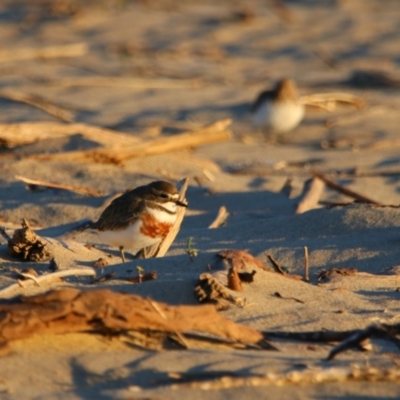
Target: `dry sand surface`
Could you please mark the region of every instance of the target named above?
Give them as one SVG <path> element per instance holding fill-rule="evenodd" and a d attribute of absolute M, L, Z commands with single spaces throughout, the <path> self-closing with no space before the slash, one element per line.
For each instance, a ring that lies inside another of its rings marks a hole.
<path fill-rule="evenodd" d="M 19 287 L 3 295 L 3 302 L 60 287 L 105 288 L 140 295 L 173 305 L 198 304 L 193 290 L 200 274 L 222 270 L 215 254 L 226 249 L 244 249 L 270 266 L 267 253 L 292 274 L 303 275 L 305 245 L 309 251 L 310 283 L 259 270 L 238 296 L 246 298 L 246 307 L 231 306 L 219 314 L 236 322 L 266 332 L 315 332 L 363 329 L 374 323 L 399 324 L 400 275 L 400 213 L 399 98 L 400 76 L 400 8 L 397 0 L 306 1 L 155 1 L 0 0 L 0 133 L 1 137 L 0 218 L 7 234 L 12 235 L 24 217 L 38 234 L 47 239 L 60 269 L 91 267 L 102 256 L 110 264 L 96 269 L 98 277 L 113 272 L 118 276 L 134 276 L 139 265 L 147 272 L 157 270 L 158 279 L 138 284 L 113 279 L 93 285 L 88 277 L 67 277 L 64 282 Z M 398 374 L 399 348 L 388 340 L 374 339 L 369 350 L 349 349 L 328 362 L 326 358 L 335 343 L 269 338 L 278 351 L 204 348 L 151 351 L 125 344 L 122 339 L 82 333 L 40 335 L 10 343 L 7 351 L 0 358 L 0 390 L 2 399 L 238 399 L 266 398 L 287 399 L 399 399 L 400 385 L 383 376 L 382 383 L 369 379 L 291 384 L 280 379 L 294 371 L 311 373 L 335 367 L 342 371 L 352 366 L 394 370 Z M 122 264 L 116 250 L 100 242 L 95 233 L 73 231 L 81 223 L 98 218 L 111 196 L 154 180 L 179 181 L 187 176 L 191 181 L 186 195 L 189 207 L 178 235 L 165 257 L 136 261 L 128 251 L 128 263 Z M 362 110 L 346 104 L 324 103 L 325 109 L 308 107 L 304 121 L 294 130 L 272 141 L 250 125 L 249 106 L 259 92 L 284 77 L 295 79 L 302 95 L 333 92 L 347 93 L 365 100 Z M 118 164 L 101 159 L 75 159 L 78 151 L 168 139 L 225 118 L 232 118 L 231 139 L 160 154 L 126 159 Z M 375 202 L 367 204 L 352 204 L 354 198 L 327 186 L 308 212 L 294 214 L 303 189 L 313 171 Z M 249 380 L 230 388 L 171 387 L 171 373 L 184 373 L 196 381 L 233 374 L 243 377 L 276 373 L 276 379 L 256 386 Z M 14 269 L 33 268 L 40 274 L 49 273 L 49 262 L 22 262 L 8 255 L 6 238 L 0 238 L 0 290 L 16 283 Z M 97 196 L 26 184 L 17 177 L 60 183 L 99 192 Z M 359 270 L 353 275 L 336 274 L 317 282 L 322 270 L 347 267 Z M 208 229 L 223 205 L 230 215 L 222 227 Z M 59 106 L 56 117 L 37 107 L 38 96 L 48 106 Z M 187 252 L 188 237 L 199 254 L 190 258 Z M 110 129 L 103 134 L 87 129 L 88 125 Z M 282 189 L 289 178 L 291 183 L 290 193 Z"/>

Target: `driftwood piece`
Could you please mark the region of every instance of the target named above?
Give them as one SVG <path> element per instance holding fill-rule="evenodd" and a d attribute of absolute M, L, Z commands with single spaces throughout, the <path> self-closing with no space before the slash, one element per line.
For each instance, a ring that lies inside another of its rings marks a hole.
<path fill-rule="evenodd" d="M 179 207 L 177 211 L 177 216 L 176 220 L 174 224 L 165 238 L 159 243 L 145 249 L 141 254 L 145 254 L 145 258 L 158 257 L 156 258 L 162 257 L 166 254 L 171 245 L 175 239 L 178 233 L 186 211 L 186 207 Z M 185 197 L 189 181 L 187 177 L 182 181 L 182 185 L 179 191 L 179 198 L 181 202 L 186 202 Z"/>
<path fill-rule="evenodd" d="M 228 212 L 226 207 L 225 206 L 221 206 L 219 209 L 218 213 L 214 221 L 210 224 L 208 228 L 210 229 L 214 229 L 219 227 L 223 225 L 229 216 L 229 212 Z"/>
<path fill-rule="evenodd" d="M 201 86 L 201 82 L 197 79 L 161 79 L 159 78 L 155 79 L 120 77 L 88 76 L 83 77 L 76 77 L 62 78 L 53 81 L 49 80 L 45 82 L 54 86 L 69 87 L 97 87 L 99 86 L 104 87 L 138 89 L 189 89 L 198 88 Z"/>
<path fill-rule="evenodd" d="M 235 267 L 238 272 L 248 269 L 258 268 L 267 271 L 271 271 L 264 263 L 263 261 L 253 256 L 246 251 L 242 250 L 223 250 L 216 255 L 218 256 L 231 267 Z"/>
<path fill-rule="evenodd" d="M 239 292 L 243 290 L 241 283 L 240 277 L 239 277 L 237 269 L 233 266 L 228 270 L 228 288 L 235 291 L 239 291 Z"/>
<path fill-rule="evenodd" d="M 325 186 L 325 184 L 322 180 L 317 177 L 315 177 L 306 181 L 304 185 L 303 192 L 301 195 L 295 211 L 296 214 L 300 214 L 315 208 L 317 207 Z"/>
<path fill-rule="evenodd" d="M 267 257 L 273 266 L 276 272 L 288 278 L 296 280 L 300 280 L 303 278 L 299 275 L 292 275 L 286 272 L 283 268 L 270 254 L 266 254 Z"/>
<path fill-rule="evenodd" d="M 39 59 L 64 58 L 71 57 L 79 57 L 85 55 L 89 49 L 87 43 L 77 43 L 65 45 L 51 46 L 39 48 L 24 48 L 0 49 L 0 63 L 26 60 Z"/>
<path fill-rule="evenodd" d="M 308 247 L 306 246 L 304 246 L 304 280 L 305 282 L 309 282 L 309 256 Z"/>
<path fill-rule="evenodd" d="M 130 135 L 109 129 L 89 125 L 82 123 L 68 124 L 64 124 L 56 122 L 29 122 L 27 123 L 20 123 L 0 124 L 0 142 L 5 144 L 9 147 L 15 147 L 37 142 L 41 140 L 80 134 L 87 139 L 105 146 L 116 145 L 120 146 L 133 145 L 139 143 L 139 139 L 135 138 Z"/>
<path fill-rule="evenodd" d="M 142 273 L 137 276 L 131 277 L 118 277 L 115 279 L 127 281 L 133 283 L 142 283 L 150 280 L 154 280 L 157 279 L 157 273 L 155 270 L 148 273 Z"/>
<path fill-rule="evenodd" d="M 21 280 L 17 283 L 0 290 L 0 298 L 4 298 L 12 294 L 18 289 L 20 290 L 29 286 L 33 286 L 35 285 L 40 286 L 43 284 L 48 284 L 55 281 L 58 281 L 62 278 L 69 276 L 94 276 L 97 274 L 93 268 L 75 268 L 69 269 L 62 270 L 52 273 L 42 275 L 37 277 L 33 280 L 31 275 L 28 277 L 32 279 L 21 284 Z M 26 277 L 26 274 L 23 275 Z"/>
<path fill-rule="evenodd" d="M 48 188 L 59 189 L 70 191 L 77 193 L 82 194 L 93 196 L 101 196 L 105 194 L 101 191 L 70 185 L 44 181 L 27 178 L 22 176 L 16 175 L 15 179 L 19 180 L 29 185 L 38 186 L 43 186 Z"/>
<path fill-rule="evenodd" d="M 349 276 L 353 276 L 357 274 L 358 272 L 359 271 L 355 268 L 349 268 L 347 267 L 337 268 L 334 267 L 327 270 L 322 270 L 318 277 L 318 281 L 324 280 L 336 275 Z"/>
<path fill-rule="evenodd" d="M 183 389 L 217 390 L 243 387 L 276 386 L 282 386 L 290 384 L 296 385 L 344 382 L 400 382 L 400 368 L 397 366 L 380 368 L 367 365 L 362 366 L 357 364 L 353 364 L 349 366 L 309 368 L 302 370 L 295 368 L 286 372 L 253 375 L 245 374 L 241 371 L 237 373 L 218 371 L 212 372 L 205 376 L 201 374 L 191 373 L 184 373 L 177 376 L 171 377 L 171 383 L 162 385 L 174 390 Z"/>
<path fill-rule="evenodd" d="M 300 102 L 305 105 L 310 106 L 322 108 L 328 111 L 333 111 L 336 107 L 337 104 L 341 104 L 350 105 L 358 109 L 364 108 L 364 100 L 357 96 L 348 93 L 342 92 L 332 92 L 330 93 L 319 93 L 303 96 L 300 97 Z"/>
<path fill-rule="evenodd" d="M 255 344 L 263 340 L 263 336 L 257 331 L 249 327 L 237 324 L 220 316 L 212 305 L 190 306 L 172 306 L 162 303 L 150 302 L 156 304 L 156 309 L 147 299 L 134 295 L 114 292 L 109 290 L 82 291 L 70 288 L 64 288 L 36 296 L 28 297 L 22 297 L 14 303 L 0 305 L 0 312 L 2 316 L 0 323 L 0 344 L 6 345 L 9 341 L 28 337 L 34 334 L 58 334 L 74 332 L 93 331 L 105 334 L 113 334 L 123 333 L 131 330 L 148 331 L 161 331 L 169 333 L 182 333 L 194 330 L 218 336 L 233 341 L 246 344 Z"/>
<path fill-rule="evenodd" d="M 335 190 L 341 193 L 351 197 L 359 201 L 360 202 L 373 204 L 378 205 L 382 205 L 382 204 L 366 196 L 360 194 L 354 191 L 344 187 L 340 185 L 325 177 L 325 176 L 314 171 L 312 174 L 314 177 L 318 178 L 323 181 L 326 185 Z"/>
<path fill-rule="evenodd" d="M 75 120 L 75 116 L 73 112 L 62 107 L 55 105 L 51 101 L 40 96 L 20 92 L 13 89 L 0 89 L 0 97 L 5 99 L 17 102 L 24 103 L 37 108 L 65 122 L 72 122 Z"/>
<path fill-rule="evenodd" d="M 395 336 L 400 334 L 400 324 L 393 325 L 381 324 L 375 324 L 377 325 L 372 325 L 362 330 L 354 331 L 354 333 L 343 341 L 343 342 L 333 348 L 328 355 L 327 360 L 331 360 L 338 354 L 349 349 L 359 346 L 364 340 L 371 338 L 379 338 L 391 341 L 400 349 L 400 340 Z"/>
<path fill-rule="evenodd" d="M 42 160 L 64 160 L 86 162 L 92 162 L 113 163 L 118 164 L 124 161 L 134 158 L 166 153 L 174 151 L 196 147 L 207 144 L 216 143 L 230 139 L 231 133 L 226 128 L 233 122 L 229 119 L 224 119 L 206 126 L 198 130 L 166 137 L 157 138 L 132 145 L 118 146 L 87 150 L 57 153 L 58 154 L 44 154 L 29 156 L 32 158 Z"/>
<path fill-rule="evenodd" d="M 22 222 L 22 229 L 16 229 L 12 238 L 8 242 L 8 252 L 13 257 L 21 259 L 24 261 L 30 261 L 41 262 L 50 259 L 52 256 L 46 241 L 29 228 L 28 222 L 24 219 Z"/>
<path fill-rule="evenodd" d="M 230 290 L 225 287 L 216 277 L 209 273 L 204 273 L 199 276 L 199 280 L 195 288 L 195 293 L 197 298 L 200 303 L 209 303 L 214 304 L 217 310 L 225 310 L 232 304 L 242 307 L 245 305 L 245 298 L 237 297 L 231 294 Z"/>

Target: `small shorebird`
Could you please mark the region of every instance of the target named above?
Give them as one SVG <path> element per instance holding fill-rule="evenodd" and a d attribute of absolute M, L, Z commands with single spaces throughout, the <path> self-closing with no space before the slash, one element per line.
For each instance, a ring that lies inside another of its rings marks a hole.
<path fill-rule="evenodd" d="M 123 262 L 125 262 L 124 249 L 128 248 L 141 250 L 160 242 L 165 238 L 177 218 L 176 214 L 178 206 L 187 207 L 186 203 L 179 200 L 179 194 L 177 188 L 170 183 L 163 181 L 156 181 L 147 185 L 138 187 L 128 192 L 113 200 L 109 206 L 103 211 L 98 221 L 91 224 L 90 228 L 97 230 L 100 240 L 112 246 L 119 248 L 121 256 Z"/>
<path fill-rule="evenodd" d="M 274 89 L 265 91 L 259 94 L 251 109 L 253 125 L 258 128 L 262 128 L 269 133 L 283 133 L 294 129 L 301 121 L 304 115 L 304 105 L 300 103 L 295 82 L 289 79 L 283 79 L 279 81 Z"/>

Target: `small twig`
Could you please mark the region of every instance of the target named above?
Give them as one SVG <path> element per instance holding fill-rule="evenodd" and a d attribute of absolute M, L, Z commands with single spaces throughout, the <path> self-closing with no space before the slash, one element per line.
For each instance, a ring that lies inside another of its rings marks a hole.
<path fill-rule="evenodd" d="M 333 112 L 336 103 L 343 103 L 351 105 L 356 108 L 361 109 L 364 105 L 364 100 L 354 95 L 348 93 L 340 92 L 333 92 L 329 93 L 319 93 L 303 96 L 300 97 L 300 102 L 305 105 L 320 107 Z"/>
<path fill-rule="evenodd" d="M 346 195 L 356 199 L 357 200 L 362 202 L 367 203 L 378 205 L 382 205 L 382 204 L 374 200 L 342 186 L 334 182 L 327 178 L 323 175 L 314 171 L 311 171 L 312 175 L 320 179 L 326 183 L 326 185 L 335 190 Z"/>
<path fill-rule="evenodd" d="M 168 137 L 164 137 L 156 138 L 138 143 L 123 145 L 117 144 L 111 139 L 110 143 L 114 143 L 114 147 L 109 144 L 105 147 L 86 150 L 82 150 L 62 152 L 54 154 L 38 154 L 29 156 L 29 158 L 44 160 L 65 160 L 85 162 L 111 163 L 118 164 L 133 158 L 144 157 L 152 155 L 162 154 L 174 151 L 198 147 L 203 145 L 225 141 L 231 139 L 231 132 L 227 129 L 233 120 L 228 119 L 224 119 L 205 126 L 192 132 L 186 132 Z"/>
<path fill-rule="evenodd" d="M 34 281 L 28 281 L 24 283 L 24 287 L 31 286 L 35 283 L 39 285 L 53 281 L 65 277 L 74 275 L 75 276 L 94 276 L 97 274 L 93 268 L 76 268 L 74 269 L 69 269 L 43 275 L 39 277 Z M 0 290 L 0 298 L 3 298 L 11 292 L 12 292 L 16 289 L 20 288 L 20 284 L 16 283 L 9 286 L 5 288 Z"/>
<path fill-rule="evenodd" d="M 21 48 L 19 49 L 14 47 L 9 49 L 4 49 L 0 50 L 0 63 L 36 59 L 64 58 L 69 57 L 79 57 L 85 55 L 88 51 L 88 45 L 85 43 L 77 43 L 73 44 L 54 46 L 50 46 L 42 48 Z"/>
<path fill-rule="evenodd" d="M 312 384 L 354 382 L 400 382 L 400 370 L 397 366 L 390 368 L 373 368 L 369 366 L 351 365 L 352 366 L 323 368 L 308 368 L 304 370 L 300 370 L 297 368 L 281 373 L 268 373 L 264 375 L 259 375 L 255 374 L 251 375 L 234 374 L 231 372 L 217 371 L 211 376 L 206 377 L 196 374 L 181 374 L 180 379 L 173 380 L 165 386 L 174 390 L 183 389 L 217 390 L 226 389 L 255 387 L 266 386 L 283 386 L 291 384 L 296 385 Z"/>
<path fill-rule="evenodd" d="M 300 214 L 310 210 L 316 208 L 322 195 L 325 185 L 323 181 L 317 177 L 307 180 L 304 184 L 303 192 L 299 201 L 297 207 L 295 211 L 296 214 Z"/>
<path fill-rule="evenodd" d="M 188 89 L 200 87 L 200 81 L 193 79 L 151 79 L 119 77 L 89 76 L 91 77 L 83 77 L 63 78 L 52 81 L 47 81 L 47 83 L 55 86 L 68 87 L 99 87 L 97 86 L 118 88 L 118 87 L 134 89 Z"/>
<path fill-rule="evenodd" d="M 27 178 L 22 176 L 16 175 L 14 178 L 30 185 L 41 186 L 58 189 L 70 191 L 77 193 L 84 194 L 92 196 L 102 196 L 104 193 L 100 191 L 81 187 L 77 187 L 72 185 L 58 183 L 38 180 Z"/>
<path fill-rule="evenodd" d="M 283 275 L 287 275 L 287 274 L 283 269 L 274 259 L 271 255 L 267 254 L 267 257 L 272 264 L 276 270 L 278 272 Z"/>
<path fill-rule="evenodd" d="M 309 282 L 309 258 L 308 247 L 306 246 L 304 246 L 304 280 L 305 282 Z"/>
<path fill-rule="evenodd" d="M 293 300 L 299 303 L 304 304 L 305 304 L 305 302 L 301 300 L 294 297 L 287 297 L 283 296 L 278 292 L 276 292 L 272 295 L 275 297 L 287 300 Z"/>
<path fill-rule="evenodd" d="M 384 324 L 380 324 L 378 325 L 372 325 L 362 330 L 354 331 L 354 334 L 347 338 L 341 343 L 333 348 L 328 355 L 327 360 L 331 360 L 338 354 L 344 351 L 355 347 L 360 345 L 365 339 L 373 337 L 378 338 L 382 338 L 390 341 L 394 343 L 400 350 L 400 341 L 395 335 L 399 334 L 400 328 L 400 323 L 392 326 Z"/>
<path fill-rule="evenodd" d="M 111 272 L 96 278 L 92 280 L 91 284 L 101 283 L 115 278 L 116 273 L 115 272 Z"/>
<path fill-rule="evenodd" d="M 175 222 L 168 234 L 163 240 L 160 244 L 156 245 L 151 248 L 153 255 L 150 255 L 149 250 L 146 255 L 149 257 L 153 256 L 158 258 L 162 257 L 166 254 L 176 237 L 178 233 L 186 211 L 186 207 L 179 207 L 177 211 L 177 217 Z M 179 198 L 181 202 L 186 202 L 185 197 L 189 182 L 188 177 L 182 180 L 182 185 L 179 191 Z"/>
<path fill-rule="evenodd" d="M 40 286 L 39 279 L 31 274 L 22 272 L 16 270 L 12 270 L 16 273 L 22 277 L 27 279 L 31 279 L 38 285 L 36 286 Z"/>
<path fill-rule="evenodd" d="M 157 279 L 157 273 L 156 271 L 152 271 L 152 272 L 139 275 L 135 277 L 119 277 L 116 279 L 127 281 L 133 283 L 142 283 L 146 281 L 153 280 Z"/>
<path fill-rule="evenodd" d="M 73 112 L 62 107 L 54 105 L 50 100 L 35 95 L 24 93 L 19 92 L 12 89 L 0 89 L 0 97 L 5 99 L 17 102 L 24 103 L 37 108 L 65 122 L 72 122 L 75 120 L 75 116 Z"/>
<path fill-rule="evenodd" d="M 219 209 L 217 216 L 214 221 L 210 224 L 208 228 L 210 229 L 214 229 L 219 227 L 224 224 L 228 217 L 229 217 L 229 213 L 226 208 L 225 206 L 221 206 Z"/>
<path fill-rule="evenodd" d="M 166 320 L 168 319 L 156 302 L 155 302 L 150 299 L 148 299 L 149 302 L 152 307 L 159 313 L 162 318 Z M 189 345 L 188 343 L 180 332 L 176 331 L 174 333 L 179 339 L 179 340 L 183 346 L 189 349 Z"/>
<path fill-rule="evenodd" d="M 0 124 L 0 140 L 9 147 L 21 146 L 47 139 L 69 136 L 80 134 L 86 139 L 105 146 L 110 146 L 111 144 L 115 146 L 125 146 L 137 144 L 142 141 L 134 137 L 121 132 L 82 123 L 77 123 L 65 124 L 58 122 L 27 122 L 23 123 L 8 123 Z"/>
<path fill-rule="evenodd" d="M 243 290 L 242 287 L 240 277 L 239 277 L 237 269 L 233 266 L 228 270 L 228 288 L 235 291 L 239 291 L 239 292 Z"/>

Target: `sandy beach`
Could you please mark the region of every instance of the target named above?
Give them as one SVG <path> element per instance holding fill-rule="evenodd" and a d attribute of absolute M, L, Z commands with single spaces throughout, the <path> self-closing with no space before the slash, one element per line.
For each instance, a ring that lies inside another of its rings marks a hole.
<path fill-rule="evenodd" d="M 0 397 L 6 399 L 246 399 L 255 398 L 300 399 L 394 399 L 400 397 L 398 338 L 381 335 L 337 354 L 330 362 L 326 357 L 341 340 L 312 340 L 313 334 L 362 330 L 370 326 L 396 326 L 400 321 L 400 227 L 399 87 L 400 10 L 397 1 L 236 1 L 202 2 L 162 0 L 133 1 L 23 0 L 16 2 L 1 0 L 0 5 L 0 169 L 0 259 L 0 306 L 19 303 L 19 298 L 69 288 L 84 290 L 108 289 L 175 306 L 199 306 L 194 290 L 201 274 L 208 273 L 227 285 L 226 266 L 218 253 L 227 250 L 244 250 L 262 262 L 266 270 L 234 251 L 245 272 L 255 271 L 253 283 L 242 283 L 243 292 L 226 291 L 240 302 L 217 312 L 222 317 L 261 333 L 275 350 L 207 341 L 200 344 L 189 337 L 186 349 L 177 345 L 155 351 L 119 336 L 85 332 L 34 334 L 19 340 L 5 340 L 1 328 Z M 177 236 L 164 258 L 137 259 L 127 250 L 127 263 L 122 263 L 117 249 L 101 243 L 95 231 L 75 229 L 97 218 L 115 196 L 158 179 L 178 184 L 185 178 L 190 179 L 186 197 L 189 205 Z M 297 128 L 272 139 L 251 124 L 250 107 L 259 93 L 283 78 L 294 79 L 307 106 L 305 117 Z M 9 254 L 7 236 L 11 238 L 23 219 L 44 240 L 57 266 L 48 261 L 23 261 Z M 19 272 L 31 267 L 40 278 L 56 271 L 78 270 L 77 274 L 37 285 L 32 279 L 18 284 Z M 157 279 L 139 283 L 79 275 L 79 270 L 94 271 L 95 277 L 136 277 L 141 267 L 146 274 L 156 270 Z M 302 213 L 295 213 L 311 178 L 318 181 L 320 190 Z M 223 206 L 228 217 L 214 229 L 209 228 Z M 308 253 L 309 281 L 305 281 L 305 248 Z M 326 100 L 312 106 L 309 102 L 322 94 Z M 7 317 L 0 310 L 0 327 Z M 271 257 L 282 271 L 274 269 Z"/>

